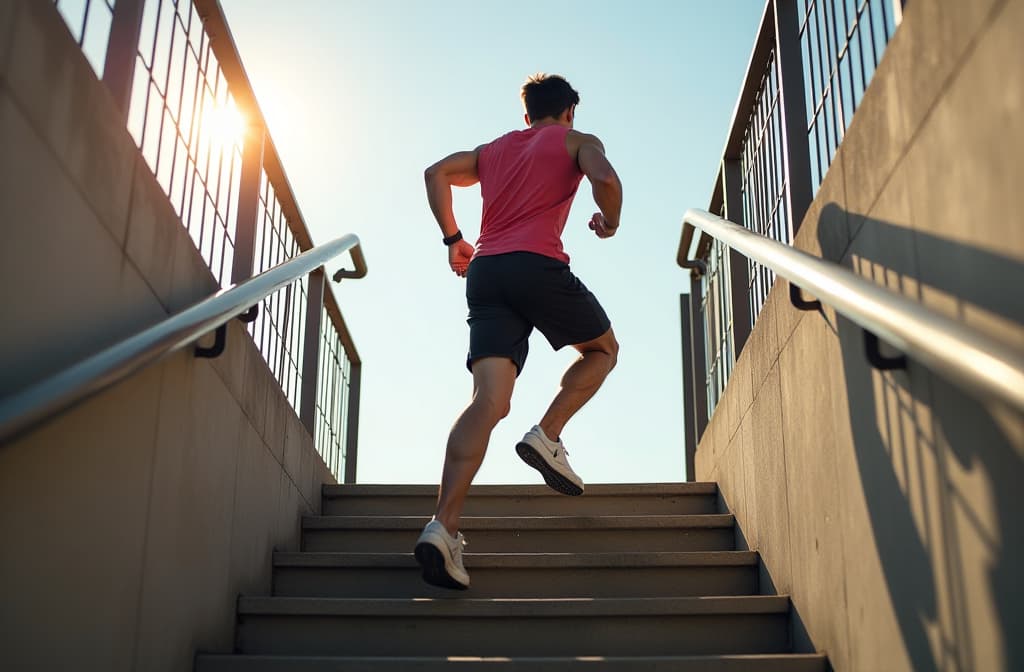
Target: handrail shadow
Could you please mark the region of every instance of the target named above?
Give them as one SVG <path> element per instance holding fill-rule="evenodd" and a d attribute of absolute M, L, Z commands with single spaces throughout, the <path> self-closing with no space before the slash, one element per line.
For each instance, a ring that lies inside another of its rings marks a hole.
<path fill-rule="evenodd" d="M 906 371 L 875 372 L 864 358 L 862 328 L 839 315 L 837 328 L 846 383 L 849 418 L 860 481 L 881 566 L 905 647 L 915 671 L 976 669 L 979 642 L 1001 641 L 1004 670 L 1024 670 L 1024 583 L 1017 574 L 1024 565 L 1024 507 L 1017 493 L 1024 479 L 1024 418 L 996 404 L 980 400 L 910 358 Z M 885 277 L 889 286 L 919 299 L 936 290 L 953 302 L 960 317 L 980 308 L 1009 323 L 1024 326 L 1024 302 L 1015 288 L 1024 287 L 1024 263 L 979 248 L 843 210 L 836 204 L 827 204 L 819 217 L 817 236 L 822 248 L 835 248 L 836 228 L 858 221 L 853 241 L 839 262 L 859 273 Z M 975 617 L 989 610 L 998 633 L 978 633 L 984 622 Z"/>

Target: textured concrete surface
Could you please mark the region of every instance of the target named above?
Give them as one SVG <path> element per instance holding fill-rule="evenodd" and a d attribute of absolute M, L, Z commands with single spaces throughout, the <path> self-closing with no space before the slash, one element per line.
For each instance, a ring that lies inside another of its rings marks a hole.
<path fill-rule="evenodd" d="M 137 630 L 149 502 L 149 476 L 155 456 L 154 440 L 161 382 L 167 366 L 154 367 L 69 412 L 28 437 L 0 448 L 0 591 L 0 643 L 5 669 L 131 669 Z"/>
<path fill-rule="evenodd" d="M 984 41 L 985 30 L 1002 7 L 1017 4 L 1017 0 L 972 0 L 968 2 L 958 2 L 946 0 L 929 0 L 907 4 L 904 11 L 904 21 L 893 40 L 894 48 L 885 58 L 892 60 L 901 89 L 906 92 L 901 110 L 906 128 L 915 129 L 920 127 L 938 99 L 946 93 L 950 79 L 962 65 L 965 53 L 979 43 Z M 1013 73 L 998 66 L 995 72 L 1003 72 L 1006 81 L 1013 79 Z M 1009 51 L 1002 54 L 997 65 L 1014 52 Z M 1016 29 L 1012 22 L 1007 28 Z"/>
<path fill-rule="evenodd" d="M 0 213 L 10 242 L 0 247 L 0 303 L 18 317 L 5 320 L 0 366 L 3 370 L 0 394 L 9 394 L 116 342 L 119 334 L 153 324 L 164 314 L 135 267 L 125 260 L 119 244 L 103 226 L 74 183 L 67 176 L 60 161 L 35 132 L 8 91 L 0 90 L 0 140 L 5 159 L 0 166 Z"/>
<path fill-rule="evenodd" d="M 60 160 L 62 168 L 74 183 L 103 226 L 107 227 L 119 245 L 124 241 L 132 177 L 137 151 L 105 88 L 98 86 L 94 71 L 78 49 L 52 49 L 55 40 L 73 44 L 65 24 L 51 4 L 37 1 L 23 1 L 15 21 L 6 83 L 26 118 Z"/>
<path fill-rule="evenodd" d="M 836 490 L 836 451 L 850 443 L 837 433 L 832 403 L 841 391 L 842 381 L 832 369 L 829 348 L 821 348 L 821 340 L 828 338 L 828 329 L 821 319 L 803 319 L 797 328 L 788 347 L 780 353 L 779 366 L 781 385 L 783 431 L 786 456 L 786 487 L 790 509 L 791 560 L 793 572 L 792 589 L 794 607 L 804 619 L 814 645 L 826 649 L 835 669 L 845 669 L 849 652 L 845 629 L 845 588 L 841 574 L 832 568 L 843 566 L 845 541 L 839 524 L 841 512 Z"/>
<path fill-rule="evenodd" d="M 230 594 L 261 594 L 270 583 L 270 558 L 276 539 L 276 525 L 267 526 L 267 521 L 276 522 L 280 503 L 281 467 L 263 440 L 248 422 L 242 421 L 239 435 L 234 494 L 230 576 L 233 583 L 229 588 Z"/>
<path fill-rule="evenodd" d="M 769 576 L 762 576 L 761 592 L 791 593 L 792 589 L 792 578 L 788 489 L 786 485 L 786 457 L 783 438 L 781 386 L 778 366 L 774 365 L 756 396 L 750 412 L 752 417 L 745 425 L 757 437 L 753 446 L 754 474 L 750 482 L 754 488 L 751 494 L 754 511 L 751 534 L 756 535 L 754 547 L 759 549 L 764 559 L 761 570 Z"/>
<path fill-rule="evenodd" d="M 1024 587 L 1010 569 L 1024 564 L 1024 509 L 1013 494 L 1024 477 L 1024 419 L 1020 414 L 978 399 L 911 360 L 907 371 L 877 372 L 865 360 L 862 330 L 832 311 L 799 313 L 789 305 L 786 284 L 777 283 L 738 363 L 751 362 L 752 404 L 742 409 L 747 380 L 741 377 L 733 404 L 716 412 L 696 454 L 699 479 L 717 479 L 727 502 L 743 502 L 735 511 L 740 529 L 762 555 L 770 582 L 793 594 L 796 641 L 806 650 L 825 651 L 834 670 L 1021 669 L 1024 651 L 1016 634 L 1024 630 Z M 1024 307 L 1018 288 L 1024 286 L 1024 222 L 1015 204 L 1024 178 L 1017 148 L 1024 146 L 1024 56 L 1017 38 L 1024 14 L 1022 0 L 982 0 L 966 3 L 933 1 L 911 2 L 796 240 L 795 246 L 840 263 L 861 275 L 1008 342 L 1024 347 Z M 738 413 L 752 437 L 753 462 L 736 458 L 724 434 Z"/>
<path fill-rule="evenodd" d="M 124 251 L 151 285 L 151 290 L 160 300 L 166 312 L 171 312 L 170 298 L 173 294 L 173 268 L 177 239 L 185 233 L 180 227 L 171 227 L 164 224 L 175 219 L 173 208 L 142 157 L 137 155 L 133 181 L 128 222 L 125 238 Z"/>
<path fill-rule="evenodd" d="M 167 632 L 186 633 L 194 628 L 205 635 L 189 641 L 205 648 L 220 649 L 231 644 L 230 616 L 233 596 L 228 593 L 237 453 L 242 416 L 211 367 L 187 361 L 168 371 L 163 382 L 161 411 L 157 429 L 156 458 L 152 476 L 150 525 L 147 532 L 137 660 L 138 669 L 182 669 L 190 658 L 188 651 L 176 637 L 167 637 Z"/>
<path fill-rule="evenodd" d="M 0 86 L 5 82 L 10 48 L 16 18 L 16 14 L 20 11 L 21 0 L 11 0 L 0 5 Z"/>

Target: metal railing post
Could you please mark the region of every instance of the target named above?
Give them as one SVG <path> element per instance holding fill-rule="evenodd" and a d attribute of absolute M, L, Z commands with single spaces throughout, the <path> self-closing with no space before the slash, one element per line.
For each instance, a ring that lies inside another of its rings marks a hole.
<path fill-rule="evenodd" d="M 321 338 L 321 325 L 326 278 L 324 269 L 322 267 L 309 274 L 303 351 L 302 374 L 302 385 L 300 393 L 300 421 L 315 440 L 316 410 Z"/>
<path fill-rule="evenodd" d="M 695 274 L 691 277 L 690 303 L 691 326 L 693 359 L 692 364 L 694 387 L 694 404 L 695 450 L 709 422 L 708 411 L 707 386 L 707 368 L 705 342 L 706 327 L 701 309 L 702 283 L 702 277 Z"/>
<path fill-rule="evenodd" d="M 683 378 L 684 436 L 684 442 L 686 481 L 691 482 L 695 480 L 695 456 L 697 445 L 697 436 L 695 418 L 695 408 L 696 384 L 693 367 L 694 355 L 693 347 L 691 295 L 687 294 L 680 294 L 681 336 Z"/>
<path fill-rule="evenodd" d="M 134 74 L 144 8 L 144 0 L 118 0 L 114 6 L 110 31 L 106 52 L 102 79 L 110 92 L 124 119 L 128 118 Z"/>
<path fill-rule="evenodd" d="M 356 483 L 356 472 L 358 452 L 358 440 L 361 376 L 361 363 L 353 362 L 351 366 L 350 373 L 346 431 L 344 475 L 343 482 L 347 484 Z"/>
<path fill-rule="evenodd" d="M 813 199 L 813 192 L 805 99 L 805 88 L 800 40 L 800 18 L 796 0 L 774 0 L 776 35 L 776 59 L 778 64 L 781 102 L 783 155 L 787 189 L 787 206 L 791 235 L 795 238 L 807 210 Z"/>
<path fill-rule="evenodd" d="M 233 260 L 232 264 L 231 283 L 236 284 L 253 276 L 256 231 L 259 215 L 259 191 L 264 158 L 265 128 L 260 124 L 254 124 L 247 128 L 244 142 L 239 186 Z"/>
<path fill-rule="evenodd" d="M 735 357 L 737 361 L 752 330 L 749 264 L 747 258 L 737 251 L 730 249 L 729 261 L 730 265 L 730 280 L 733 324 L 732 324 Z M 725 206 L 726 218 L 744 227 L 742 192 L 742 167 L 739 159 L 725 159 L 722 166 L 723 200 Z"/>

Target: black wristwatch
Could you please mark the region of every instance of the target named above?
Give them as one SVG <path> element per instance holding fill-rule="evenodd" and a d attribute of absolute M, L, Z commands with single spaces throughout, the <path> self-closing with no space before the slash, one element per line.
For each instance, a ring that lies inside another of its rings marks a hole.
<path fill-rule="evenodd" d="M 461 230 L 457 230 L 455 234 L 443 238 L 442 241 L 445 246 L 450 246 L 454 244 L 463 239 L 462 235 Z"/>

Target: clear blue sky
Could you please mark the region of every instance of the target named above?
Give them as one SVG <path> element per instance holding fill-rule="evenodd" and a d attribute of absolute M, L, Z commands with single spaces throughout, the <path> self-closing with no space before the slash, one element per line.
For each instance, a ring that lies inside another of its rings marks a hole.
<path fill-rule="evenodd" d="M 523 124 L 518 89 L 528 75 L 538 71 L 563 74 L 582 95 L 575 127 L 599 135 L 624 184 L 622 227 L 618 236 L 601 242 L 586 227 L 594 207 L 588 183 L 582 184 L 563 237 L 574 271 L 602 301 L 621 343 L 619 364 L 595 399 L 567 427 L 563 435 L 574 466 L 587 483 L 684 480 L 679 294 L 689 288 L 688 276 L 674 264 L 683 211 L 706 205 L 764 3 L 760 0 L 606 2 L 602 0 L 571 0 L 535 6 L 486 0 L 448 2 L 325 0 L 220 0 L 314 240 L 321 242 L 351 231 L 360 236 L 370 268 L 368 278 L 333 287 L 364 363 L 358 478 L 359 482 L 437 483 L 448 429 L 469 398 L 472 380 L 463 365 L 468 339 L 463 281 L 450 273 L 437 226 L 426 204 L 422 169 L 452 151 L 473 148 Z M 568 348 L 555 354 L 536 332 L 526 366 L 517 384 L 511 414 L 497 427 L 476 483 L 540 483 L 538 475 L 515 456 L 514 443 L 540 418 L 573 354 Z M 468 240 L 479 232 L 480 192 L 475 186 L 455 193 L 456 216 Z"/>

